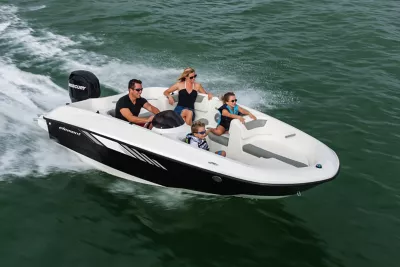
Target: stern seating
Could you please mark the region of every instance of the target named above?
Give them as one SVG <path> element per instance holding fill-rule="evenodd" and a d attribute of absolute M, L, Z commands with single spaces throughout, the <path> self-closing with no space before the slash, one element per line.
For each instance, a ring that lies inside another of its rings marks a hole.
<path fill-rule="evenodd" d="M 145 109 L 143 109 L 141 110 L 145 112 L 141 112 L 138 117 L 148 117 L 153 115 L 153 113 L 149 112 Z M 111 109 L 106 112 L 107 114 L 108 115 L 114 117 L 115 117 L 115 108 Z"/>

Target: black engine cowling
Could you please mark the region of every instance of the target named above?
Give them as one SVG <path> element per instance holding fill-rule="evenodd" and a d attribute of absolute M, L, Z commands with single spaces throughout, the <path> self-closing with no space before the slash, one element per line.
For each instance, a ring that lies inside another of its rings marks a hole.
<path fill-rule="evenodd" d="M 182 117 L 172 110 L 167 110 L 159 113 L 155 115 L 152 121 L 152 123 L 153 127 L 161 129 L 168 129 L 178 127 L 184 124 L 185 123 Z"/>
<path fill-rule="evenodd" d="M 98 98 L 101 93 L 100 84 L 98 78 L 91 72 L 83 70 L 78 70 L 72 72 L 69 77 L 69 81 L 68 85 L 70 98 L 72 102 L 76 102 L 84 100 L 91 98 Z"/>

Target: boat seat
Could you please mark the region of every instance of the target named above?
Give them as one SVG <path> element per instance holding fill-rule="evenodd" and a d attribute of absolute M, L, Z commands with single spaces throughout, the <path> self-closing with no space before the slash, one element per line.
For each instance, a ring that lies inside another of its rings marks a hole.
<path fill-rule="evenodd" d="M 305 167 L 309 166 L 308 165 L 298 161 L 290 159 L 285 157 L 266 150 L 251 144 L 247 144 L 242 147 L 244 152 L 248 153 L 252 155 L 260 158 L 260 157 L 268 159 L 273 158 L 298 168 Z"/>
<path fill-rule="evenodd" d="M 199 95 L 196 97 L 196 101 L 194 102 L 199 103 L 201 103 L 203 101 L 204 97 L 205 96 Z"/>
<path fill-rule="evenodd" d="M 252 120 L 248 122 L 247 122 L 244 124 L 247 130 L 250 130 L 261 127 L 264 127 L 267 121 L 267 120 L 258 119 L 256 120 Z"/>
<path fill-rule="evenodd" d="M 107 111 L 107 114 L 113 117 L 115 117 L 115 109 L 110 109 L 112 110 Z"/>
<path fill-rule="evenodd" d="M 146 109 L 146 112 L 141 113 L 140 112 L 139 117 L 148 117 L 154 114 L 150 113 L 152 112 L 148 112 Z M 109 115 L 113 117 L 115 117 L 115 109 L 110 109 L 110 110 L 106 112 Z"/>
<path fill-rule="evenodd" d="M 209 123 L 207 119 L 203 118 L 200 119 L 196 121 L 199 121 L 205 124 L 205 125 L 209 125 L 207 124 Z"/>
<path fill-rule="evenodd" d="M 224 134 L 220 136 L 218 136 L 214 134 L 211 131 L 208 135 L 208 136 L 210 139 L 211 140 L 222 145 L 227 146 L 228 146 L 229 140 L 229 136 L 228 134 Z"/>
<path fill-rule="evenodd" d="M 225 146 L 228 146 L 229 140 L 229 134 L 224 134 L 220 136 L 218 136 L 210 132 L 208 135 L 210 139 L 211 140 L 217 143 L 221 144 Z M 264 127 L 267 121 L 268 120 L 251 120 L 253 121 L 246 122 L 245 125 L 246 129 L 249 130 L 256 129 L 254 128 Z M 216 121 L 217 119 L 217 113 L 216 115 Z M 218 115 L 220 114 L 219 112 Z"/>
<path fill-rule="evenodd" d="M 174 94 L 174 93 L 171 95 L 175 102 L 176 104 L 178 102 L 179 98 L 178 94 Z"/>

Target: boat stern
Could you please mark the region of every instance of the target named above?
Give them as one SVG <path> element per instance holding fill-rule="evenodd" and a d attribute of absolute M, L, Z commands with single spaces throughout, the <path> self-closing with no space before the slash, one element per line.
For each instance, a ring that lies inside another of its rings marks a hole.
<path fill-rule="evenodd" d="M 44 117 L 44 115 L 38 115 L 38 118 L 35 118 L 35 120 L 39 127 L 47 132 L 48 132 L 48 127 L 46 121 Z"/>

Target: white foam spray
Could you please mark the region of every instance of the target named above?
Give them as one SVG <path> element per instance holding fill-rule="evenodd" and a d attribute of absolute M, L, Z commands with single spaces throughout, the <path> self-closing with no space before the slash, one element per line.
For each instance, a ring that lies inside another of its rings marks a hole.
<path fill-rule="evenodd" d="M 8 62 L 6 63 L 0 59 L 0 103 L 0 179 L 10 175 L 21 176 L 25 176 L 30 174 L 43 175 L 54 169 L 67 170 L 83 170 L 88 168 L 74 156 L 61 147 L 50 141 L 47 134 L 40 129 L 33 120 L 37 115 L 64 103 L 68 98 L 67 92 L 53 83 L 49 77 L 37 75 L 22 71 Z"/>

